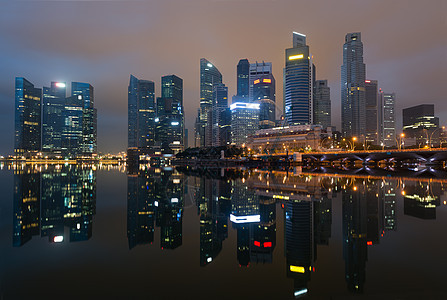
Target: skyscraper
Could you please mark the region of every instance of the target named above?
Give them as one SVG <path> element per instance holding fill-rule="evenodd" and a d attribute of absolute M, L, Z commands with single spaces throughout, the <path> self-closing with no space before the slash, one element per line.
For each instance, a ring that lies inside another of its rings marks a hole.
<path fill-rule="evenodd" d="M 253 85 L 253 96 L 252 101 L 260 104 L 259 119 L 259 128 L 264 129 L 271 128 L 275 126 L 275 113 L 276 115 L 275 106 L 276 97 L 275 92 L 275 80 L 272 74 L 268 74 L 259 77 L 259 79 L 254 80 Z"/>
<path fill-rule="evenodd" d="M 210 137 L 212 141 L 212 146 L 222 146 L 227 144 L 227 141 L 224 136 L 222 130 L 224 126 L 231 125 L 226 123 L 227 119 L 224 115 L 227 113 L 228 103 L 228 87 L 225 86 L 225 84 L 219 84 L 214 86 L 213 91 L 213 102 L 211 118 L 208 123 L 212 124 L 211 125 L 211 133 L 212 133 Z"/>
<path fill-rule="evenodd" d="M 155 119 L 156 123 L 156 140 L 161 142 L 163 149 L 168 147 L 175 152 L 183 150 L 184 146 L 184 119 L 183 96 L 183 80 L 179 77 L 175 75 L 162 76 L 161 83 L 161 97 L 157 99 L 157 118 Z"/>
<path fill-rule="evenodd" d="M 365 86 L 365 78 L 366 68 L 363 62 L 363 45 L 360 32 L 348 33 L 345 38 L 345 42 L 343 46 L 343 64 L 341 67 L 341 96 L 342 118 L 342 134 L 347 137 L 354 136 L 361 138 L 365 136 L 366 120 Z"/>
<path fill-rule="evenodd" d="M 380 107 L 378 105 L 378 84 L 377 80 L 365 80 L 365 101 L 366 123 L 367 125 L 365 129 L 366 138 L 366 142 L 374 144 L 378 144 L 378 140 L 380 128 L 379 124 L 378 119 L 380 115 L 379 111 Z"/>
<path fill-rule="evenodd" d="M 272 75 L 272 63 L 270 62 L 265 62 L 263 61 L 262 63 L 254 62 L 256 63 L 251 63 L 249 67 L 249 98 L 250 102 L 252 102 L 254 97 L 253 92 L 254 82 L 259 79 L 263 76 Z"/>
<path fill-rule="evenodd" d="M 154 82 L 145 80 L 140 80 L 132 75 L 130 75 L 130 82 L 128 88 L 128 148 L 145 148 L 153 146 L 155 138 L 155 116 L 156 112 L 155 103 L 155 89 Z"/>
<path fill-rule="evenodd" d="M 379 110 L 380 114 L 379 115 L 379 133 L 381 133 L 381 140 L 384 146 L 389 147 L 394 146 L 396 143 L 395 138 L 396 134 L 395 119 L 395 93 L 384 93 L 380 90 L 379 97 L 379 106 L 380 104 Z"/>
<path fill-rule="evenodd" d="M 72 96 L 77 96 L 83 100 L 83 132 L 82 153 L 85 155 L 89 155 L 97 153 L 97 111 L 94 105 L 94 88 L 89 83 L 74 82 L 73 81 L 71 85 L 72 89 Z"/>
<path fill-rule="evenodd" d="M 211 145 L 211 141 L 206 139 L 206 128 L 208 121 L 208 116 L 212 107 L 213 97 L 213 86 L 222 83 L 222 75 L 216 67 L 205 58 L 201 58 L 200 61 L 200 111 L 198 120 L 196 120 L 196 135 L 200 140 L 200 146 L 207 146 Z"/>
<path fill-rule="evenodd" d="M 41 112 L 42 90 L 34 87 L 35 86 L 23 77 L 17 77 L 15 80 L 15 134 L 14 153 L 17 155 L 24 155 L 30 152 L 37 152 L 41 150 Z"/>
<path fill-rule="evenodd" d="M 239 145 L 239 146 L 245 144 L 247 141 L 248 136 L 253 135 L 258 128 L 259 116 L 259 112 L 260 106 L 256 103 L 251 103 L 237 102 L 230 105 L 231 115 L 231 136 L 232 144 Z"/>
<path fill-rule="evenodd" d="M 249 76 L 250 64 L 248 60 L 246 59 L 241 59 L 238 64 L 237 67 L 237 96 L 241 97 L 241 102 L 248 102 L 249 100 Z"/>
<path fill-rule="evenodd" d="M 314 100 L 313 123 L 316 125 L 320 125 L 324 128 L 331 126 L 331 108 L 330 89 L 328 85 L 327 80 L 316 80 L 314 86 Z"/>
<path fill-rule="evenodd" d="M 298 125 L 313 124 L 313 70 L 312 57 L 309 51 L 309 46 L 306 45 L 306 36 L 297 32 L 293 32 L 293 48 L 286 49 L 285 54 L 284 83 L 284 113 L 286 122 L 291 125 Z"/>
<path fill-rule="evenodd" d="M 66 88 L 66 82 L 51 82 L 50 87 L 43 87 L 43 96 L 42 119 L 42 151 L 59 155 L 62 155 L 62 133 L 64 125 L 62 114 L 65 108 Z"/>

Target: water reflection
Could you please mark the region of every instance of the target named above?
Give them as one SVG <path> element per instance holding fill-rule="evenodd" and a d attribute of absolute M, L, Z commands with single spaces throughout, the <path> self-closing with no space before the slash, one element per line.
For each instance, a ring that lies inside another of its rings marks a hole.
<path fill-rule="evenodd" d="M 31 167 L 22 168 L 14 170 L 14 201 L 13 208 L 14 212 L 13 223 L 13 246 L 18 247 L 22 246 L 34 236 L 48 237 L 49 243 L 62 242 L 68 238 L 72 242 L 88 240 L 92 235 L 92 217 L 96 212 L 96 172 L 91 168 L 74 165 L 51 167 L 43 170 Z M 64 231 L 68 227 L 68 234 Z"/>
<path fill-rule="evenodd" d="M 426 220 L 436 220 L 436 210 L 446 189 L 447 179 L 404 177 L 389 178 L 378 175 L 354 174 L 346 172 L 342 174 L 321 174 L 297 169 L 280 171 L 260 170 L 165 168 L 144 168 L 137 170 L 127 170 L 127 238 L 129 250 L 141 245 L 156 244 L 163 248 L 182 252 L 184 209 L 193 209 L 198 215 L 197 231 L 199 235 L 198 264 L 202 267 L 212 264 L 219 255 L 223 255 L 223 245 L 233 231 L 236 235 L 236 244 L 225 244 L 236 252 L 236 264 L 243 268 L 252 264 L 273 264 L 279 255 L 284 255 L 285 265 L 284 274 L 294 286 L 290 294 L 299 297 L 310 293 L 310 282 L 316 267 L 319 246 L 328 246 L 333 238 L 331 234 L 334 226 L 342 228 L 342 257 L 347 290 L 354 293 L 363 293 L 367 279 L 366 271 L 370 246 L 379 245 L 383 236 L 398 230 L 397 201 L 403 200 L 403 213 L 411 218 Z M 29 167 L 19 168 L 14 171 L 14 220 L 13 245 L 20 248 L 34 236 L 48 237 L 49 242 L 84 241 L 92 237 L 92 218 L 96 212 L 96 169 L 88 166 L 68 165 L 42 168 Z M 277 239 L 284 242 L 284 254 L 273 253 L 277 247 Z M 341 209 L 341 216 L 333 218 L 333 208 L 337 204 Z M 333 219 L 341 220 L 341 224 L 333 224 Z M 281 232 L 285 235 L 277 237 L 277 229 Z M 160 237 L 159 243 L 154 241 L 156 235 Z"/>

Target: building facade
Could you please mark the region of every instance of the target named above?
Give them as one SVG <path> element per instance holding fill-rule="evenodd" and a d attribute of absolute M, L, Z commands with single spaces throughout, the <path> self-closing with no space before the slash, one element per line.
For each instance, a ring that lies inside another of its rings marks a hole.
<path fill-rule="evenodd" d="M 210 62 L 204 58 L 200 58 L 200 109 L 198 118 L 195 125 L 196 133 L 196 140 L 201 142 L 197 146 L 210 146 L 212 142 L 207 138 L 206 133 L 206 129 L 208 122 L 208 116 L 212 108 L 213 98 L 213 86 L 222 83 L 222 75 L 218 69 Z"/>
<path fill-rule="evenodd" d="M 167 76 L 163 76 L 161 80 L 161 93 L 162 97 L 157 98 L 157 116 L 155 120 L 156 126 L 156 141 L 161 143 L 163 149 L 168 147 L 175 152 L 182 151 L 184 148 L 184 119 L 183 96 L 183 80 L 179 77 L 175 75 L 169 75 Z"/>
<path fill-rule="evenodd" d="M 403 109 L 403 132 L 405 135 L 404 139 L 406 147 L 414 145 L 421 147 L 439 145 L 439 138 L 440 134 L 439 125 L 439 118 L 434 116 L 434 104 L 423 104 L 412 107 Z"/>
<path fill-rule="evenodd" d="M 313 124 L 313 80 L 314 82 L 312 58 L 309 52 L 309 46 L 306 45 L 306 36 L 299 33 L 293 32 L 293 48 L 286 49 L 285 54 L 284 83 L 284 114 L 286 121 L 289 125 L 296 125 Z"/>
<path fill-rule="evenodd" d="M 395 104 L 396 98 L 395 93 L 384 93 L 381 91 L 379 95 L 380 102 L 379 115 L 380 119 L 379 123 L 380 127 L 379 129 L 381 133 L 381 140 L 382 140 L 381 144 L 386 147 L 391 147 L 396 145 L 396 137 L 395 114 Z"/>
<path fill-rule="evenodd" d="M 214 86 L 213 91 L 213 102 L 212 111 L 209 122 L 211 126 L 211 134 L 210 138 L 212 142 L 212 146 L 223 146 L 227 144 L 227 140 L 224 131 L 225 127 L 232 124 L 227 124 L 228 119 L 225 114 L 227 113 L 228 103 L 228 87 L 225 86 L 225 84 L 219 84 Z"/>
<path fill-rule="evenodd" d="M 250 102 L 252 102 L 254 97 L 253 93 L 254 83 L 257 80 L 264 76 L 272 75 L 272 63 L 270 62 L 264 62 L 260 63 L 256 62 L 250 64 L 249 75 L 249 96 Z"/>
<path fill-rule="evenodd" d="M 263 129 L 266 128 L 271 128 L 275 126 L 275 117 L 276 113 L 275 104 L 276 100 L 275 87 L 275 79 L 272 74 L 271 74 L 261 76 L 253 82 L 253 102 L 260 104 L 259 119 L 259 128 Z"/>
<path fill-rule="evenodd" d="M 34 85 L 23 77 L 17 77 L 15 80 L 15 134 L 14 151 L 15 155 L 28 155 L 26 154 L 41 151 L 41 113 L 42 89 L 35 88 Z"/>
<path fill-rule="evenodd" d="M 155 86 L 153 81 L 141 80 L 130 74 L 130 80 L 128 88 L 128 148 L 146 148 L 154 145 L 155 137 L 155 116 L 156 112 L 155 101 Z"/>
<path fill-rule="evenodd" d="M 331 108 L 330 89 L 328 85 L 327 80 L 316 80 L 314 84 L 314 109 L 313 124 L 320 125 L 324 128 L 331 126 Z"/>
<path fill-rule="evenodd" d="M 246 143 L 249 136 L 255 133 L 258 128 L 259 118 L 259 112 L 260 108 L 259 104 L 255 103 L 236 102 L 230 105 L 231 117 L 231 142 L 236 145 L 241 146 Z"/>
<path fill-rule="evenodd" d="M 380 129 L 379 122 L 379 115 L 380 117 L 379 111 L 380 107 L 378 105 L 378 80 L 365 80 L 365 97 L 366 123 L 367 125 L 365 129 L 365 137 L 367 143 L 377 145 L 379 140 L 379 133 Z"/>
<path fill-rule="evenodd" d="M 246 59 L 241 59 L 238 64 L 237 67 L 237 96 L 242 97 L 241 102 L 249 102 L 249 78 L 250 64 L 248 60 Z"/>
<path fill-rule="evenodd" d="M 341 67 L 341 97 L 342 119 L 342 134 L 346 137 L 356 137 L 360 138 L 366 134 L 366 120 L 365 85 L 366 68 L 363 62 L 363 45 L 360 32 L 348 33 L 345 38 L 345 42 L 343 46 L 343 64 Z"/>

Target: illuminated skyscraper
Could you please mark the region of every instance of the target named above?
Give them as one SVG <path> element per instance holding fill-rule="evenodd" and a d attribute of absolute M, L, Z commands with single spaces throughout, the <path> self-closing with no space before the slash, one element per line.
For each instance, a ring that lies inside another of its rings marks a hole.
<path fill-rule="evenodd" d="M 241 98 L 240 102 L 249 102 L 249 74 L 250 64 L 248 60 L 246 59 L 241 59 L 238 64 L 237 67 L 237 95 Z"/>
<path fill-rule="evenodd" d="M 77 96 L 81 100 L 83 100 L 83 118 L 82 122 L 83 132 L 82 153 L 85 155 L 89 155 L 97 153 L 97 111 L 94 105 L 94 88 L 88 83 L 72 82 L 71 86 L 72 90 L 72 96 Z"/>
<path fill-rule="evenodd" d="M 313 124 L 313 70 L 312 57 L 309 51 L 309 46 L 306 45 L 306 36 L 299 33 L 293 32 L 293 48 L 286 49 L 284 75 L 284 113 L 286 122 L 291 125 L 298 125 Z"/>
<path fill-rule="evenodd" d="M 252 101 L 260 105 L 259 116 L 259 128 L 262 129 L 271 128 L 275 126 L 275 113 L 276 115 L 275 106 L 276 97 L 275 90 L 275 80 L 272 74 L 268 74 L 259 77 L 259 79 L 254 80 L 252 89 L 253 93 Z"/>
<path fill-rule="evenodd" d="M 415 106 L 403 109 L 403 131 L 405 135 L 405 145 L 413 145 L 426 146 L 439 145 L 439 118 L 434 116 L 434 104 L 423 104 L 421 105 Z"/>
<path fill-rule="evenodd" d="M 162 97 L 157 98 L 157 118 L 155 119 L 156 129 L 156 140 L 161 142 L 163 150 L 169 148 L 175 152 L 180 151 L 184 149 L 184 119 L 183 96 L 183 80 L 175 75 L 170 75 L 161 77 L 161 93 Z"/>
<path fill-rule="evenodd" d="M 231 117 L 231 143 L 239 146 L 245 144 L 247 141 L 248 136 L 253 135 L 257 129 L 258 131 L 259 115 L 259 104 L 255 103 L 236 102 L 230 105 Z"/>
<path fill-rule="evenodd" d="M 14 153 L 17 155 L 24 155 L 27 153 L 37 152 L 41 150 L 41 112 L 42 90 L 34 87 L 35 86 L 23 77 L 17 77 L 15 80 L 15 134 Z"/>
<path fill-rule="evenodd" d="M 396 98 L 395 93 L 385 93 L 382 91 L 380 91 L 379 96 L 379 128 L 380 140 L 383 145 L 387 147 L 396 146 L 396 137 L 395 114 L 395 102 Z"/>
<path fill-rule="evenodd" d="M 314 98 L 313 123 L 316 125 L 321 125 L 325 129 L 331 125 L 331 108 L 330 89 L 328 85 L 327 80 L 316 80 L 314 86 Z"/>
<path fill-rule="evenodd" d="M 128 88 L 128 148 L 146 148 L 154 145 L 155 133 L 155 116 L 156 112 L 155 103 L 155 91 L 154 82 L 145 80 L 140 80 L 132 75 L 130 77 L 130 82 Z"/>
<path fill-rule="evenodd" d="M 346 137 L 354 136 L 360 138 L 364 138 L 366 133 L 366 120 L 365 85 L 365 78 L 366 68 L 363 62 L 363 45 L 360 32 L 348 33 L 345 38 L 345 42 L 343 46 L 343 64 L 341 67 L 341 96 L 342 118 L 342 135 Z"/>
<path fill-rule="evenodd" d="M 219 84 L 214 86 L 213 91 L 213 101 L 212 112 L 210 116 L 209 124 L 211 125 L 211 133 L 209 137 L 212 141 L 212 146 L 223 146 L 230 142 L 226 137 L 223 129 L 232 124 L 227 122 L 232 120 L 225 116 L 229 114 L 228 105 L 228 87 L 225 86 L 225 84 Z"/>
<path fill-rule="evenodd" d="M 367 143 L 377 145 L 378 143 L 379 133 L 380 129 L 379 120 L 381 113 L 378 111 L 382 108 L 379 105 L 378 84 L 377 80 L 365 80 L 365 88 L 366 122 L 367 125 L 365 129 L 366 139 Z"/>
<path fill-rule="evenodd" d="M 211 110 L 213 101 L 213 89 L 215 85 L 222 83 L 222 75 L 216 67 L 205 58 L 200 58 L 200 110 L 198 118 L 196 121 L 196 138 L 200 140 L 200 146 L 210 146 L 212 142 L 208 137 L 208 141 L 206 134 L 206 129 L 208 122 L 208 116 Z"/>
<path fill-rule="evenodd" d="M 272 75 L 272 63 L 270 62 L 265 62 L 263 61 L 262 63 L 254 62 L 256 63 L 251 63 L 249 67 L 249 98 L 251 103 L 254 99 L 254 95 L 253 90 L 254 86 L 254 82 L 264 76 Z"/>

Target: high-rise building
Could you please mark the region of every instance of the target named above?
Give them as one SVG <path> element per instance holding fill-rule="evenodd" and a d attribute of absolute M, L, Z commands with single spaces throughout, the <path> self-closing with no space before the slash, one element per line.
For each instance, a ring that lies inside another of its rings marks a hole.
<path fill-rule="evenodd" d="M 128 148 L 146 148 L 154 145 L 155 135 L 155 116 L 156 112 L 155 103 L 155 86 L 153 81 L 141 80 L 130 74 L 130 82 L 128 88 Z"/>
<path fill-rule="evenodd" d="M 316 125 L 320 125 L 324 128 L 331 126 L 331 108 L 330 89 L 328 85 L 327 80 L 317 80 L 314 84 L 314 100 L 313 123 Z"/>
<path fill-rule="evenodd" d="M 84 117 L 83 110 L 84 101 L 82 95 L 78 95 L 65 98 L 64 104 L 64 108 L 62 111 L 62 123 L 63 125 L 61 135 L 61 152 L 63 156 L 69 156 L 74 157 L 83 155 L 83 122 Z"/>
<path fill-rule="evenodd" d="M 208 117 L 210 109 L 211 111 L 213 100 L 213 86 L 222 83 L 222 75 L 216 67 L 210 62 L 204 58 L 200 58 L 200 108 L 199 117 L 196 121 L 195 130 L 196 128 L 196 138 L 200 140 L 200 146 L 207 146 L 211 145 L 212 141 L 206 139 L 206 128 L 208 121 Z"/>
<path fill-rule="evenodd" d="M 85 155 L 89 155 L 97 153 L 97 111 L 94 105 L 94 88 L 88 83 L 72 82 L 71 86 L 72 90 L 72 96 L 77 96 L 84 102 L 83 109 L 83 132 L 82 153 Z"/>
<path fill-rule="evenodd" d="M 275 126 L 275 116 L 276 112 L 275 107 L 276 98 L 275 91 L 275 80 L 272 74 L 267 74 L 260 77 L 253 82 L 253 96 L 252 101 L 260 104 L 259 119 L 259 128 L 264 129 L 271 128 Z"/>
<path fill-rule="evenodd" d="M 227 123 L 229 119 L 224 115 L 228 113 L 228 87 L 225 86 L 225 84 L 219 84 L 214 86 L 213 91 L 213 101 L 212 112 L 208 123 L 211 124 L 211 134 L 209 137 L 212 141 L 212 146 L 223 146 L 227 144 L 227 140 L 225 134 L 223 133 L 223 129 L 225 126 L 232 125 Z"/>
<path fill-rule="evenodd" d="M 363 62 L 363 45 L 360 32 L 348 33 L 345 38 L 345 42 L 343 46 L 343 64 L 341 67 L 341 96 L 342 118 L 342 134 L 346 137 L 357 137 L 360 139 L 364 138 L 366 126 L 365 84 L 366 68 Z"/>
<path fill-rule="evenodd" d="M 161 142 L 163 149 L 169 148 L 175 152 L 180 151 L 184 149 L 184 119 L 183 96 L 183 80 L 179 77 L 175 75 L 169 75 L 167 76 L 163 76 L 161 82 L 161 93 L 162 97 L 157 98 L 157 118 L 155 119 L 156 123 L 156 140 Z"/>
<path fill-rule="evenodd" d="M 34 87 L 35 86 L 23 77 L 17 77 L 15 80 L 15 134 L 14 153 L 17 155 L 25 155 L 28 153 L 37 152 L 41 150 L 41 112 L 42 90 Z"/>
<path fill-rule="evenodd" d="M 258 128 L 260 106 L 256 103 L 251 103 L 237 102 L 230 105 L 231 117 L 231 140 L 232 144 L 238 145 L 242 145 L 246 143 L 249 136 L 255 133 Z"/>
<path fill-rule="evenodd" d="M 252 102 L 254 98 L 253 90 L 254 86 L 254 82 L 259 79 L 263 76 L 272 75 L 272 63 L 270 62 L 265 62 L 263 61 L 262 63 L 254 62 L 256 63 L 251 63 L 249 67 L 249 96 L 250 102 Z"/>
<path fill-rule="evenodd" d="M 379 97 L 379 132 L 381 144 L 384 146 L 389 147 L 396 145 L 396 141 L 395 112 L 395 93 L 384 93 L 380 90 Z"/>
<path fill-rule="evenodd" d="M 246 59 L 241 59 L 238 64 L 237 67 L 237 96 L 242 97 L 241 102 L 249 102 L 249 78 L 250 64 L 248 60 Z"/>
<path fill-rule="evenodd" d="M 366 123 L 367 125 L 365 129 L 366 143 L 378 145 L 379 132 L 380 130 L 379 121 L 379 114 L 378 110 L 381 108 L 378 105 L 378 84 L 377 80 L 365 80 L 365 97 Z"/>
<path fill-rule="evenodd" d="M 306 45 L 306 36 L 297 32 L 293 32 L 293 48 L 286 49 L 285 54 L 284 83 L 284 113 L 286 122 L 291 125 L 298 125 L 313 124 L 313 83 L 314 79 L 313 70 L 312 57 L 309 51 L 309 46 Z"/>
<path fill-rule="evenodd" d="M 423 105 L 414 106 L 409 108 L 403 109 L 403 131 L 405 135 L 404 141 L 406 146 L 416 145 L 423 146 L 439 145 L 439 118 L 434 116 L 434 104 L 421 104 Z"/>
<path fill-rule="evenodd" d="M 65 109 L 66 87 L 66 82 L 51 82 L 51 87 L 43 87 L 43 96 L 42 119 L 42 151 L 59 155 L 62 155 L 62 133 L 64 125 L 64 121 L 62 115 Z"/>

